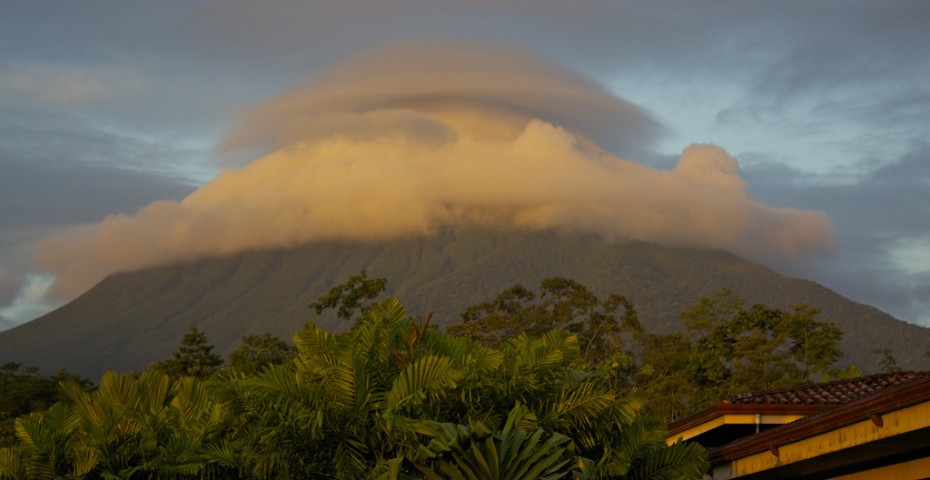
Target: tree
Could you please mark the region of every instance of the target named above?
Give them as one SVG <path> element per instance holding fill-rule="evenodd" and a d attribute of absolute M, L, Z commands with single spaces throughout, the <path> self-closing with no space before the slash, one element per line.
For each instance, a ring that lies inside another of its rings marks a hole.
<path fill-rule="evenodd" d="M 33 367 L 23 367 L 20 363 L 10 362 L 0 366 L 0 447 L 10 445 L 15 442 L 14 431 L 14 420 L 29 413 L 43 411 L 47 409 L 56 402 L 63 399 L 58 387 L 59 382 L 71 379 L 86 389 L 91 388 L 91 382 L 83 377 L 61 370 L 52 376 L 45 376 L 40 374 L 38 369 Z"/>
<path fill-rule="evenodd" d="M 61 403 L 57 403 L 45 412 L 33 412 L 16 420 L 16 430 L 17 444 L 9 448 L 0 448 L 0 478 L 22 480 L 37 478 L 57 479 L 62 478 L 84 478 L 92 472 L 98 463 L 97 452 L 91 449 L 84 448 L 78 444 L 80 424 L 80 418 L 72 409 Z"/>
<path fill-rule="evenodd" d="M 838 347 L 843 335 L 843 331 L 832 323 L 816 321 L 814 317 L 822 310 L 803 304 L 793 305 L 783 321 L 789 339 L 792 343 L 788 350 L 794 360 L 803 370 L 803 379 L 808 380 L 819 380 L 837 376 L 840 372 L 834 365 L 842 356 L 842 350 Z"/>
<path fill-rule="evenodd" d="M 872 353 L 879 356 L 879 366 L 883 372 L 890 373 L 901 372 L 902 370 L 893 354 L 891 350 L 887 348 L 877 348 L 872 350 Z"/>
<path fill-rule="evenodd" d="M 666 447 L 660 424 L 638 419 L 643 402 L 629 391 L 613 389 L 600 372 L 580 368 L 582 355 L 577 335 L 553 329 L 538 336 L 520 335 L 505 342 L 500 349 L 486 347 L 471 339 L 451 336 L 416 323 L 396 299 L 390 298 L 369 307 L 349 332 L 333 335 L 309 325 L 294 335 L 298 355 L 290 365 L 270 366 L 257 376 L 228 379 L 217 384 L 217 395 L 230 407 L 229 450 L 236 468 L 255 478 L 293 477 L 302 478 L 364 478 L 373 471 L 388 478 L 406 478 L 423 469 L 441 468 L 442 463 L 461 470 L 478 455 L 472 447 L 465 453 L 465 444 L 453 445 L 451 437 L 436 432 L 464 432 L 463 442 L 481 442 L 482 456 L 502 453 L 502 445 L 518 445 L 547 458 L 570 459 L 568 470 L 581 475 L 585 467 L 593 474 L 624 478 L 658 465 L 682 472 L 698 472 L 681 478 L 699 478 L 707 464 L 699 447 Z M 416 457 L 422 449 L 437 446 L 436 441 L 462 453 L 458 456 L 435 450 L 433 459 Z M 556 445 L 535 452 L 535 441 L 520 443 L 515 437 L 528 435 L 555 441 Z M 521 408 L 520 421 L 508 428 L 508 415 Z M 531 454 L 516 456 L 532 469 Z"/>
<path fill-rule="evenodd" d="M 415 468 L 428 478 L 485 479 L 490 480 L 501 479 L 526 480 L 567 478 L 575 468 L 574 445 L 570 438 L 559 433 L 549 434 L 541 428 L 531 431 L 520 427 L 531 413 L 526 407 L 518 404 L 511 411 L 502 430 L 495 432 L 481 422 L 474 422 L 468 426 L 434 422 L 423 422 L 421 428 L 430 439 L 428 444 L 418 448 L 412 462 Z M 398 478 L 396 474 L 382 477 L 387 479 Z"/>
<path fill-rule="evenodd" d="M 576 334 L 581 344 L 583 361 L 591 366 L 609 360 L 611 364 L 621 359 L 626 363 L 622 349 L 623 337 L 641 333 L 642 329 L 633 305 L 624 297 L 614 294 L 602 301 L 587 288 L 576 281 L 559 277 L 550 277 L 541 281 L 538 295 L 519 284 L 506 289 L 490 302 L 468 307 L 462 314 L 462 323 L 449 326 L 448 331 L 452 334 L 476 339 L 489 346 L 500 347 L 507 340 L 523 333 L 535 335 L 554 329 Z"/>
<path fill-rule="evenodd" d="M 223 408 L 197 378 L 189 377 L 174 380 L 159 371 L 149 370 L 139 375 L 118 375 L 110 371 L 101 378 L 99 388 L 89 393 L 73 380 L 62 381 L 62 390 L 67 400 L 55 404 L 45 412 L 35 412 L 17 420 L 17 444 L 10 448 L 0 449 L 0 478 L 135 479 L 168 478 L 176 479 L 235 478 L 238 472 L 226 466 L 225 448 L 227 436 Z"/>
<path fill-rule="evenodd" d="M 183 337 L 179 348 L 170 359 L 154 363 L 152 367 L 165 373 L 174 378 L 189 376 L 203 379 L 212 376 L 224 362 L 221 356 L 212 353 L 214 346 L 210 344 L 205 334 L 199 331 L 196 327 L 192 327 Z"/>
<path fill-rule="evenodd" d="M 842 356 L 839 347 L 842 331 L 833 324 L 814 320 L 818 310 L 805 305 L 796 305 L 787 311 L 762 305 L 746 306 L 743 300 L 728 290 L 721 290 L 711 297 L 704 298 L 681 316 L 685 319 L 686 332 L 668 335 L 644 335 L 638 344 L 645 374 L 638 375 L 637 381 L 654 400 L 651 411 L 667 422 L 729 397 L 746 392 L 774 389 L 835 377 L 841 373 L 833 364 Z"/>
<path fill-rule="evenodd" d="M 789 311 L 757 304 L 746 309 L 743 300 L 727 290 L 721 290 L 713 297 L 703 299 L 690 310 L 682 314 L 685 319 L 685 324 L 697 350 L 696 354 L 702 363 L 700 368 L 692 373 L 698 374 L 709 385 L 727 384 L 728 395 L 749 390 L 766 390 L 834 376 L 838 373 L 833 364 L 842 356 L 838 344 L 843 332 L 831 323 L 819 322 L 814 319 L 819 310 L 805 305 L 796 305 Z"/>
<path fill-rule="evenodd" d="M 262 369 L 270 365 L 281 365 L 293 359 L 296 354 L 296 348 L 270 333 L 266 333 L 262 335 L 247 335 L 241 339 L 242 345 L 230 354 L 228 369 L 246 375 L 257 373 Z"/>
<path fill-rule="evenodd" d="M 367 270 L 362 270 L 359 274 L 352 276 L 345 283 L 333 287 L 325 294 L 309 305 L 318 315 L 327 309 L 335 309 L 338 317 L 347 320 L 351 318 L 356 310 L 363 314 L 369 307 L 369 301 L 375 299 L 385 290 L 387 282 L 385 278 L 378 278 L 368 279 Z"/>
<path fill-rule="evenodd" d="M 601 369 L 586 369 L 578 336 L 558 329 L 532 336 L 521 333 L 498 348 L 485 347 L 475 340 L 448 335 L 410 317 L 396 299 L 390 298 L 369 307 L 348 332 L 333 335 L 309 324 L 293 336 L 297 351 L 294 361 L 267 367 L 249 375 L 216 375 L 206 382 L 188 374 L 175 379 L 154 368 L 137 375 L 104 374 L 98 389 L 88 392 L 69 380 L 62 385 L 67 400 L 17 419 L 17 444 L 0 450 L 0 478 L 135 478 L 259 478 L 411 478 L 433 471 L 464 473 L 483 461 L 486 473 L 503 472 L 507 478 L 697 478 L 708 466 L 699 445 L 666 445 L 661 425 L 640 415 L 644 402 L 634 391 L 613 386 Z M 179 354 L 162 364 L 190 366 L 181 359 L 210 353 L 204 336 L 193 329 Z"/>

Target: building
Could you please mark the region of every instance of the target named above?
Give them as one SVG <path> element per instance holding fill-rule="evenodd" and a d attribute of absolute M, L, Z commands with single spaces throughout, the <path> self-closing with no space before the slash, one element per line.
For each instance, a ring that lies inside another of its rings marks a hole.
<path fill-rule="evenodd" d="M 821 479 L 930 479 L 930 372 L 896 372 L 808 385 L 766 392 L 755 392 L 726 400 L 702 412 L 670 424 L 667 442 L 672 443 L 680 439 L 697 442 L 707 447 L 712 467 L 711 476 L 714 480 L 806 478 Z"/>

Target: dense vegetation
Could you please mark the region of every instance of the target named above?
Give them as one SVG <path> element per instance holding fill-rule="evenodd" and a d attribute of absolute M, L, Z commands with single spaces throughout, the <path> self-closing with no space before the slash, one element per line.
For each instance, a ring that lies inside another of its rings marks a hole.
<path fill-rule="evenodd" d="M 62 382 L 67 401 L 17 419 L 17 446 L 0 451 L 0 471 L 5 478 L 200 478 L 204 477 L 293 478 L 493 478 L 698 478 L 705 467 L 700 447 L 688 445 L 665 446 L 660 425 L 639 415 L 642 402 L 628 392 L 612 389 L 601 372 L 579 369 L 580 350 L 576 336 L 555 329 L 537 337 L 519 335 L 495 350 L 474 341 L 445 334 L 409 318 L 398 301 L 392 298 L 374 305 L 346 334 L 332 335 L 311 325 L 296 333 L 297 357 L 287 365 L 268 365 L 257 376 L 228 371 L 202 381 L 195 376 L 172 377 L 163 371 L 203 355 L 198 336 L 194 333 L 176 357 L 137 375 L 105 374 L 96 390 L 89 392 L 73 381 Z"/>
<path fill-rule="evenodd" d="M 633 305 L 619 294 L 601 300 L 577 282 L 561 278 L 544 279 L 537 293 L 517 284 L 490 302 L 467 308 L 462 322 L 443 333 L 429 325 L 429 315 L 414 320 L 394 297 L 372 303 L 384 289 L 383 279 L 370 279 L 363 273 L 334 288 L 310 306 L 318 311 L 333 309 L 354 327 L 346 333 L 331 334 L 309 323 L 294 335 L 294 347 L 271 335 L 247 336 L 225 367 L 204 334 L 192 328 L 173 357 L 153 364 L 144 372 L 105 374 L 94 390 L 84 381 L 60 373 L 60 390 L 33 395 L 43 401 L 4 415 L 20 417 L 0 454 L 0 478 L 502 478 L 700 478 L 707 466 L 700 446 L 687 444 L 665 445 L 662 424 L 730 395 L 753 389 L 773 388 L 839 374 L 833 365 L 840 356 L 838 328 L 815 320 L 816 310 L 800 305 L 788 311 L 757 305 L 749 307 L 725 290 L 685 311 L 686 332 L 660 335 L 643 330 Z M 10 364 L 7 373 L 17 373 L 20 366 Z M 26 378 L 45 378 L 27 371 Z"/>
<path fill-rule="evenodd" d="M 449 327 L 449 332 L 479 340 L 485 345 L 494 346 L 522 332 L 568 331 L 577 336 L 582 349 L 582 360 L 587 368 L 611 371 L 610 380 L 613 385 L 638 389 L 648 401 L 646 412 L 668 423 L 724 399 L 744 392 L 774 389 L 844 375 L 859 375 L 855 366 L 840 372 L 834 365 L 843 356 L 838 346 L 843 332 L 834 325 L 816 320 L 817 309 L 800 304 L 787 311 L 762 305 L 748 306 L 730 291 L 722 290 L 682 313 L 685 323 L 685 331 L 671 334 L 656 334 L 642 328 L 632 303 L 615 293 L 603 301 L 581 284 L 561 277 L 542 280 L 537 294 L 519 284 L 507 289 L 491 302 L 470 307 L 462 314 L 463 322 Z"/>
<path fill-rule="evenodd" d="M 42 411 L 47 409 L 55 403 L 65 399 L 58 387 L 59 383 L 65 380 L 71 380 L 85 387 L 90 387 L 91 382 L 76 375 L 61 370 L 52 376 L 43 376 L 33 367 L 23 367 L 20 363 L 11 362 L 0 366 L 0 447 L 9 446 L 15 442 L 14 431 L 15 419 L 34 411 Z"/>

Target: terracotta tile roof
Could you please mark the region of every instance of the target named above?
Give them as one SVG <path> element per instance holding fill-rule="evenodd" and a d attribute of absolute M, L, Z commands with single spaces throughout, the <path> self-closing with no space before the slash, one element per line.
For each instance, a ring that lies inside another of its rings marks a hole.
<path fill-rule="evenodd" d="M 878 387 L 874 395 L 866 395 L 855 401 L 824 410 L 801 419 L 758 433 L 735 439 L 730 443 L 707 450 L 712 463 L 718 463 L 723 460 L 739 458 L 749 453 L 767 450 L 774 446 L 786 444 L 847 425 L 868 419 L 874 422 L 874 417 L 921 402 L 930 402 L 930 372 L 897 372 L 819 384 L 822 386 L 840 383 L 863 381 L 868 384 L 874 382 Z"/>
<path fill-rule="evenodd" d="M 837 380 L 831 382 L 810 384 L 763 392 L 749 392 L 723 401 L 723 403 L 737 404 L 796 405 L 821 405 L 830 406 L 847 404 L 877 394 L 888 388 L 930 377 L 930 372 L 918 372 L 910 371 L 878 374 L 849 379 Z"/>

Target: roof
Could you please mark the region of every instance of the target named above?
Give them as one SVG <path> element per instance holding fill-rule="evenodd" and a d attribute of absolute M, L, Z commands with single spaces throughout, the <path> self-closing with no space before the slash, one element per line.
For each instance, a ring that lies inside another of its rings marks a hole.
<path fill-rule="evenodd" d="M 721 423 L 718 419 L 723 418 L 726 424 L 728 416 L 750 414 L 777 415 L 775 423 L 790 422 L 805 416 L 857 402 L 896 387 L 930 379 L 930 372 L 921 372 L 909 371 L 886 373 L 820 383 L 814 383 L 775 390 L 742 394 L 722 401 L 702 411 L 670 423 L 667 428 L 669 438 L 673 439 L 688 431 L 694 435 L 699 434 L 694 429 L 710 431 L 716 428 L 711 422 Z M 731 435 L 738 432 L 723 432 L 721 435 Z"/>
<path fill-rule="evenodd" d="M 792 442 L 859 421 L 870 420 L 878 426 L 882 425 L 881 416 L 888 412 L 921 402 L 930 401 L 930 372 L 902 372 L 904 373 L 875 375 L 858 379 L 868 381 L 872 377 L 885 377 L 889 383 L 880 383 L 879 393 L 863 397 L 851 402 L 757 434 L 737 439 L 727 444 L 709 451 L 709 455 L 713 463 L 741 457 L 753 453 L 768 450 L 776 452 L 778 446 Z"/>
<path fill-rule="evenodd" d="M 814 405 L 831 406 L 847 404 L 879 393 L 891 387 L 910 383 L 917 380 L 930 377 L 930 372 L 920 372 L 911 371 L 878 374 L 848 379 L 844 379 L 823 383 L 815 383 L 764 392 L 750 392 L 722 401 L 731 404 L 778 405 Z"/>

